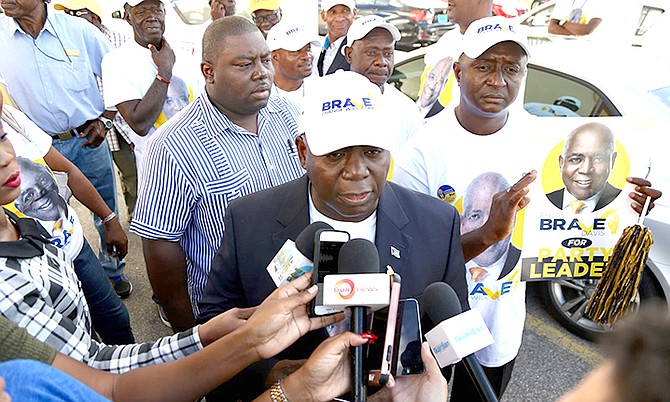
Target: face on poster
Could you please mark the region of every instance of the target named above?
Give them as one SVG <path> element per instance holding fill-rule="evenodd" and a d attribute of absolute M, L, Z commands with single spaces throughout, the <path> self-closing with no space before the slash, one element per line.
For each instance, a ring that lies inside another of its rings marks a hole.
<path fill-rule="evenodd" d="M 551 124 L 544 125 L 541 142 L 534 149 L 539 150 L 537 166 L 541 166 L 537 180 L 531 187 L 530 197 L 532 201 L 526 208 L 524 226 L 524 241 L 522 257 L 522 280 L 530 281 L 575 278 L 582 279 L 599 278 L 624 228 L 637 222 L 637 215 L 630 206 L 631 199 L 627 196 L 634 188 L 625 181 L 627 177 L 646 177 L 650 168 L 650 159 L 638 144 L 645 144 L 644 138 L 652 138 L 656 123 L 646 120 L 617 117 L 613 118 L 588 118 L 551 119 Z"/>

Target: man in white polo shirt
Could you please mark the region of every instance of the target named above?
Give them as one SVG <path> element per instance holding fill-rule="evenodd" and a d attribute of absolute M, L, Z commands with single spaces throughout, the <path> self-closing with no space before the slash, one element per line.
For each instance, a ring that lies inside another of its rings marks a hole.
<path fill-rule="evenodd" d="M 312 69 L 314 58 L 312 52 L 312 45 L 319 46 L 320 42 L 314 39 L 295 23 L 284 20 L 270 29 L 267 36 L 268 46 L 272 53 L 271 58 L 275 73 L 272 93 L 288 98 L 300 107 L 306 92 L 306 82 L 312 73 Z"/>
<path fill-rule="evenodd" d="M 345 57 L 350 64 L 351 71 L 364 75 L 374 84 L 380 88 L 393 120 L 394 133 L 388 135 L 396 135 L 395 142 L 390 149 L 392 155 L 398 151 L 404 144 L 422 125 L 422 120 L 417 107 L 413 101 L 394 86 L 387 83 L 393 72 L 394 66 L 394 50 L 395 42 L 402 38 L 399 30 L 393 25 L 385 21 L 382 17 L 375 15 L 369 15 L 358 19 L 352 24 L 348 32 L 346 45 L 343 51 Z"/>

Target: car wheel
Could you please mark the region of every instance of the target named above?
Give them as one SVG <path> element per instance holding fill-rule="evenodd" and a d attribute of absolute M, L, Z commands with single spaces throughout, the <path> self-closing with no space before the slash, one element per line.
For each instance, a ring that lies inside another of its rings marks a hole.
<path fill-rule="evenodd" d="M 610 330 L 610 326 L 597 324 L 584 316 L 584 310 L 595 289 L 597 280 L 593 279 L 584 280 L 576 279 L 568 279 L 564 280 L 540 282 L 540 294 L 550 314 L 563 326 L 571 332 L 587 340 L 594 341 L 602 334 Z M 634 311 L 638 309 L 641 301 L 657 297 L 662 297 L 659 286 L 652 274 L 645 270 L 633 307 Z"/>

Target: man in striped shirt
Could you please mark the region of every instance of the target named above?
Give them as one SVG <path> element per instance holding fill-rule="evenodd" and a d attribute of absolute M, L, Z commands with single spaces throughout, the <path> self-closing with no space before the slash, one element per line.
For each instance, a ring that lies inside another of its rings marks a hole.
<path fill-rule="evenodd" d="M 192 327 L 214 254 L 220 245 L 224 229 L 224 215 L 228 203 L 236 198 L 298 178 L 303 174 L 294 143 L 298 128 L 296 107 L 282 98 L 270 96 L 273 74 L 270 51 L 261 33 L 253 24 L 241 17 L 232 16 L 214 21 L 206 30 L 203 40 L 203 59 L 201 67 L 205 80 L 205 92 L 177 116 L 160 127 L 148 141 L 144 163 L 145 174 L 140 179 L 135 215 L 130 230 L 142 237 L 147 270 L 154 291 L 176 332 Z"/>

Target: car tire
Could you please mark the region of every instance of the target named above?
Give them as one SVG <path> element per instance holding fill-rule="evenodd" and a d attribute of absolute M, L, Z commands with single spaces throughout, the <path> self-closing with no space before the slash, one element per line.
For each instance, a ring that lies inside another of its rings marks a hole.
<path fill-rule="evenodd" d="M 595 341 L 604 333 L 610 331 L 611 327 L 607 325 L 603 326 L 594 322 L 583 316 L 584 310 L 595 288 L 597 280 L 568 279 L 570 280 L 548 281 L 539 283 L 540 287 L 540 295 L 549 313 L 566 329 L 578 336 L 591 341 Z M 651 274 L 649 270 L 645 270 L 640 284 L 639 291 L 636 297 L 634 309 L 637 310 L 641 302 L 655 298 L 662 298 L 663 296 L 656 278 Z"/>

